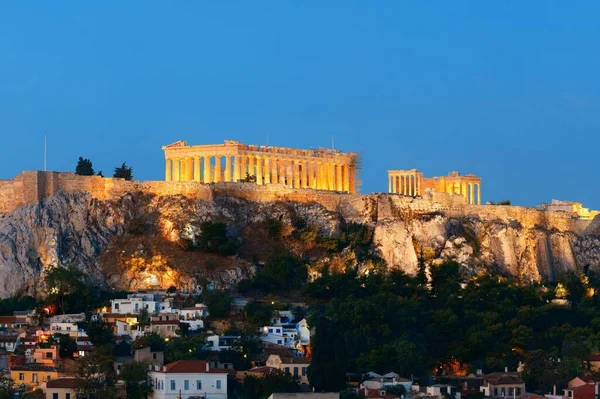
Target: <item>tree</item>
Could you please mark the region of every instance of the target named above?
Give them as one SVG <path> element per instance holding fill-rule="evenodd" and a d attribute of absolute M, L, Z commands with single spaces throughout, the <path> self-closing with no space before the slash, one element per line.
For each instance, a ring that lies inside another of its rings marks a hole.
<path fill-rule="evenodd" d="M 278 371 L 274 371 L 264 376 L 264 378 L 259 378 L 252 376 L 247 376 L 239 388 L 237 394 L 242 399 L 266 399 L 273 393 L 289 393 L 300 392 L 300 385 L 297 377 L 293 377 L 288 373 L 283 373 Z"/>
<path fill-rule="evenodd" d="M 306 282 L 308 275 L 306 265 L 298 259 L 288 254 L 280 254 L 270 257 L 267 261 L 263 269 L 256 274 L 255 280 L 257 287 L 266 292 L 276 292 L 287 291 L 291 289 L 298 289 Z"/>
<path fill-rule="evenodd" d="M 90 399 L 106 399 L 116 397 L 114 387 L 116 379 L 112 358 L 109 354 L 111 349 L 110 347 L 102 347 L 79 359 L 76 363 L 73 372 L 78 393 L 81 398 Z"/>
<path fill-rule="evenodd" d="M 58 266 L 49 270 L 45 277 L 45 281 L 49 294 L 47 301 L 56 305 L 63 314 L 76 310 L 74 304 L 75 302 L 84 300 L 88 297 L 87 286 L 85 283 L 85 275 L 80 271 L 73 268 L 66 268 Z"/>
<path fill-rule="evenodd" d="M 136 338 L 132 345 L 133 349 L 140 349 L 150 347 L 151 351 L 154 352 L 164 351 L 166 347 L 166 343 L 162 337 L 155 333 L 150 333 L 152 334 L 147 334 Z"/>
<path fill-rule="evenodd" d="M 93 169 L 91 160 L 87 159 L 88 158 L 79 157 L 75 172 L 78 175 L 90 176 L 94 175 L 94 169 Z"/>
<path fill-rule="evenodd" d="M 233 255 L 236 251 L 236 244 L 235 240 L 229 237 L 227 233 L 227 227 L 224 223 L 207 221 L 201 224 L 201 231 L 198 240 L 198 248 L 203 251 L 211 253 L 215 253 L 223 255 Z"/>
<path fill-rule="evenodd" d="M 267 325 L 270 321 L 272 314 L 272 310 L 271 306 L 260 302 L 252 301 L 246 305 L 244 309 L 246 316 L 249 321 L 255 325 L 260 326 Z"/>
<path fill-rule="evenodd" d="M 58 338 L 59 346 L 59 355 L 61 359 L 73 359 L 73 355 L 77 350 L 77 345 L 76 341 L 66 334 L 54 334 L 54 339 Z"/>
<path fill-rule="evenodd" d="M 139 326 L 143 331 L 144 327 L 151 325 L 151 319 L 148 311 L 146 308 L 142 308 L 139 313 L 138 320 L 138 324 Z"/>
<path fill-rule="evenodd" d="M 121 370 L 120 377 L 124 382 L 128 399 L 147 399 L 153 390 L 152 387 L 152 380 L 150 379 L 149 372 L 148 363 L 144 362 L 133 362 L 124 364 Z"/>
<path fill-rule="evenodd" d="M 128 167 L 126 163 L 124 161 L 120 167 L 115 167 L 113 177 L 116 178 L 121 178 L 129 181 L 133 179 L 132 171 L 132 167 Z"/>
<path fill-rule="evenodd" d="M 228 315 L 231 309 L 232 297 L 225 291 L 214 290 L 212 291 L 208 291 L 203 294 L 205 304 L 207 305 L 210 312 L 210 317 L 224 317 Z"/>
<path fill-rule="evenodd" d="M 315 335 L 312 341 L 312 356 L 311 363 L 308 369 L 308 377 L 310 384 L 314 387 L 315 391 L 322 392 L 339 392 L 345 385 L 345 377 L 347 369 L 347 364 L 344 345 L 342 337 L 337 335 L 335 331 L 335 327 L 326 317 L 320 317 L 316 324 Z M 333 341 L 334 345 L 330 345 Z"/>
<path fill-rule="evenodd" d="M 87 321 L 85 322 L 78 323 L 78 326 L 84 329 L 94 346 L 99 347 L 105 345 L 112 345 L 113 341 L 113 333 L 111 328 L 108 324 L 101 321 Z"/>

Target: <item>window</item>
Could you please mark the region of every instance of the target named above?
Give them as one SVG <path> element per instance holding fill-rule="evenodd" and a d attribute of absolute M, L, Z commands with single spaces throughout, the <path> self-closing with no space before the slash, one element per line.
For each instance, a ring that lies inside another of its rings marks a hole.
<path fill-rule="evenodd" d="M 172 391 L 176 390 L 176 387 L 175 380 L 171 380 L 170 382 L 171 388 Z"/>
<path fill-rule="evenodd" d="M 277 342 L 277 344 L 281 345 L 282 344 L 282 340 L 278 339 Z"/>
<path fill-rule="evenodd" d="M 294 376 L 298 376 L 299 374 L 299 372 L 298 367 L 294 367 Z"/>
<path fill-rule="evenodd" d="M 46 358 L 48 359 L 52 359 L 52 352 L 46 352 Z"/>
<path fill-rule="evenodd" d="M 154 360 L 158 359 L 157 358 L 157 354 L 156 353 L 152 353 L 153 359 Z"/>
<path fill-rule="evenodd" d="M 513 395 L 514 388 L 513 387 L 509 387 L 508 391 L 508 395 L 512 397 Z"/>
<path fill-rule="evenodd" d="M 497 397 L 498 395 L 498 388 L 494 388 L 494 395 L 493 396 Z"/>
<path fill-rule="evenodd" d="M 302 367 L 302 376 L 306 376 L 307 370 L 307 368 L 306 367 Z"/>
<path fill-rule="evenodd" d="M 184 380 L 184 390 L 189 390 L 189 380 Z"/>
<path fill-rule="evenodd" d="M 216 383 L 216 387 L 217 389 L 221 389 L 221 380 L 217 380 Z"/>
<path fill-rule="evenodd" d="M 24 380 L 24 373 L 19 373 L 19 380 L 22 381 Z"/>
<path fill-rule="evenodd" d="M 53 399 L 59 399 L 59 394 L 57 393 L 53 393 Z"/>
<path fill-rule="evenodd" d="M 271 328 L 269 328 L 268 331 L 271 335 L 273 333 L 273 329 Z"/>
<path fill-rule="evenodd" d="M 197 390 L 201 390 L 202 388 L 202 382 L 201 380 L 197 380 L 196 383 L 196 388 Z"/>
<path fill-rule="evenodd" d="M 38 383 L 36 382 L 38 382 L 38 378 L 37 373 L 33 373 L 32 376 L 32 382 Z"/>
<path fill-rule="evenodd" d="M 521 395 L 521 389 L 522 388 L 519 387 L 515 388 L 516 392 L 516 395 L 519 396 Z M 570 392 L 572 396 L 572 391 L 570 391 Z"/>
<path fill-rule="evenodd" d="M 65 399 L 71 399 L 70 393 L 66 393 L 65 395 Z"/>
<path fill-rule="evenodd" d="M 71 331 L 71 327 L 69 326 L 67 326 L 66 329 L 67 331 Z"/>
<path fill-rule="evenodd" d="M 119 308 L 119 304 L 117 303 L 115 303 L 115 309 L 118 310 Z"/>
<path fill-rule="evenodd" d="M 51 375 L 48 375 L 46 379 L 46 381 L 50 381 L 52 379 Z"/>
<path fill-rule="evenodd" d="M 285 371 L 286 373 L 290 373 L 290 368 L 289 367 L 285 367 Z"/>

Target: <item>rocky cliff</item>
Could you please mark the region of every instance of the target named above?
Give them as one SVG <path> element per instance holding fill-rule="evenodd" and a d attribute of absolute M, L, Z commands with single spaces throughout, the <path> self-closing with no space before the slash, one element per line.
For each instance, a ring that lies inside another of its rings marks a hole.
<path fill-rule="evenodd" d="M 515 207 L 472 206 L 441 208 L 431 201 L 379 194 L 341 197 L 333 207 L 314 202 L 275 201 L 267 202 L 224 196 L 209 199 L 192 199 L 180 195 L 162 196 L 140 193 L 126 194 L 115 200 L 100 200 L 81 192 L 59 192 L 35 204 L 25 205 L 0 217 L 0 297 L 5 298 L 26 293 L 41 294 L 44 269 L 58 265 L 72 266 L 83 270 L 100 283 L 124 289 L 145 288 L 149 286 L 194 285 L 203 279 L 225 288 L 253 275 L 256 263 L 260 263 L 260 252 L 246 248 L 259 243 L 253 227 L 275 218 L 288 227 L 300 220 L 306 225 L 315 226 L 323 237 L 335 237 L 345 223 L 352 221 L 369 225 L 373 232 L 371 251 L 385 259 L 388 268 L 399 268 L 411 274 L 416 270 L 418 254 L 423 252 L 433 266 L 446 258 L 462 264 L 464 273 L 473 274 L 487 272 L 516 276 L 526 281 L 555 280 L 561 273 L 588 265 L 593 269 L 600 270 L 600 236 L 597 221 L 580 223 L 558 215 Z M 180 246 L 182 240 L 196 240 L 203 221 L 223 221 L 248 256 L 225 257 L 186 250 Z"/>

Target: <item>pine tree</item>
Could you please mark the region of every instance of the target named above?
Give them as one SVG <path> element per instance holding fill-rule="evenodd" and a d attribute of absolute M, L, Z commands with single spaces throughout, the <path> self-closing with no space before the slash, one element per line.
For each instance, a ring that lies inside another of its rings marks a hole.
<path fill-rule="evenodd" d="M 91 160 L 87 159 L 88 158 L 79 157 L 79 159 L 76 168 L 75 173 L 79 175 L 89 176 L 94 175 L 94 169 L 93 169 Z"/>
<path fill-rule="evenodd" d="M 127 166 L 125 161 L 120 167 L 116 167 L 114 171 L 113 177 L 116 178 L 122 178 L 129 181 L 133 179 L 132 170 L 132 168 Z"/>

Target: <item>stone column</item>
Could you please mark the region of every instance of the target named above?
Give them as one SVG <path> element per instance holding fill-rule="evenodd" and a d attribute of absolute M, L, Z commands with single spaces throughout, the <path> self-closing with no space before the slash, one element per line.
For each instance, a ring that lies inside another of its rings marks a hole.
<path fill-rule="evenodd" d="M 220 182 L 222 181 L 221 166 L 221 156 L 219 155 L 217 156 L 215 156 L 215 165 L 214 182 Z"/>
<path fill-rule="evenodd" d="M 211 160 L 211 156 L 206 156 L 205 154 L 204 159 L 203 183 L 209 183 L 211 182 L 211 178 L 210 174 L 211 170 L 211 166 L 210 162 Z"/>
<path fill-rule="evenodd" d="M 188 159 L 187 157 L 187 168 L 188 172 L 187 181 L 193 181 L 194 179 L 194 174 L 193 176 L 194 168 L 194 161 L 193 157 L 189 157 Z"/>
<path fill-rule="evenodd" d="M 477 186 L 477 195 L 478 193 L 477 200 L 477 204 L 480 205 L 481 205 L 481 183 L 478 183 Z"/>
<path fill-rule="evenodd" d="M 258 174 L 256 170 L 255 169 L 255 156 L 251 155 L 248 158 L 248 175 L 256 177 L 257 184 L 258 182 Z"/>
<path fill-rule="evenodd" d="M 306 164 L 307 172 L 307 187 L 310 188 L 314 188 L 314 164 L 313 162 L 309 160 Z"/>
<path fill-rule="evenodd" d="M 178 158 L 174 158 L 173 161 L 173 173 L 172 180 L 175 181 L 180 181 L 180 161 Z"/>
<path fill-rule="evenodd" d="M 264 160 L 264 177 L 263 175 L 264 180 L 264 184 L 270 184 L 271 182 L 271 164 L 270 166 L 271 158 L 269 157 L 265 157 Z"/>
<path fill-rule="evenodd" d="M 392 180 L 393 182 L 393 177 L 389 175 L 388 176 L 388 193 L 393 193 L 393 185 Z"/>
<path fill-rule="evenodd" d="M 351 192 L 350 187 L 350 165 L 346 164 L 345 164 L 343 168 L 343 189 L 349 193 Z"/>
<path fill-rule="evenodd" d="M 225 158 L 224 181 L 226 182 L 230 182 L 231 180 L 231 157 L 228 155 L 226 155 Z"/>
<path fill-rule="evenodd" d="M 180 161 L 180 177 L 179 181 L 186 181 L 187 175 L 187 162 L 186 158 L 182 158 Z"/>
<path fill-rule="evenodd" d="M 407 195 L 407 181 L 406 176 L 404 173 L 401 177 L 402 195 Z"/>
<path fill-rule="evenodd" d="M 165 180 L 167 181 L 171 181 L 172 179 L 172 173 L 171 166 L 172 162 L 171 159 L 166 159 L 165 172 Z"/>
<path fill-rule="evenodd" d="M 472 183 L 468 183 L 469 199 L 469 204 L 471 204 L 472 205 L 474 201 L 474 184 Z"/>
<path fill-rule="evenodd" d="M 279 167 L 278 162 L 276 158 L 271 158 L 271 169 L 272 183 L 277 184 L 279 183 L 279 179 L 278 175 Z"/>
<path fill-rule="evenodd" d="M 201 172 L 200 157 L 196 156 L 195 158 L 194 156 L 194 179 L 196 182 L 200 182 L 201 180 Z"/>
<path fill-rule="evenodd" d="M 306 162 L 305 160 L 300 162 L 301 174 L 301 180 L 300 184 L 301 188 L 308 188 L 308 181 L 307 164 L 307 160 Z"/>
<path fill-rule="evenodd" d="M 299 162 L 295 159 L 292 164 L 293 184 L 294 189 L 298 189 L 300 185 L 300 171 Z"/>
<path fill-rule="evenodd" d="M 257 156 L 255 162 L 255 170 L 256 180 L 257 184 L 264 184 L 263 181 L 262 162 L 262 157 Z"/>
<path fill-rule="evenodd" d="M 240 157 L 239 155 L 235 155 L 233 158 L 233 181 L 237 183 L 240 179 Z"/>

